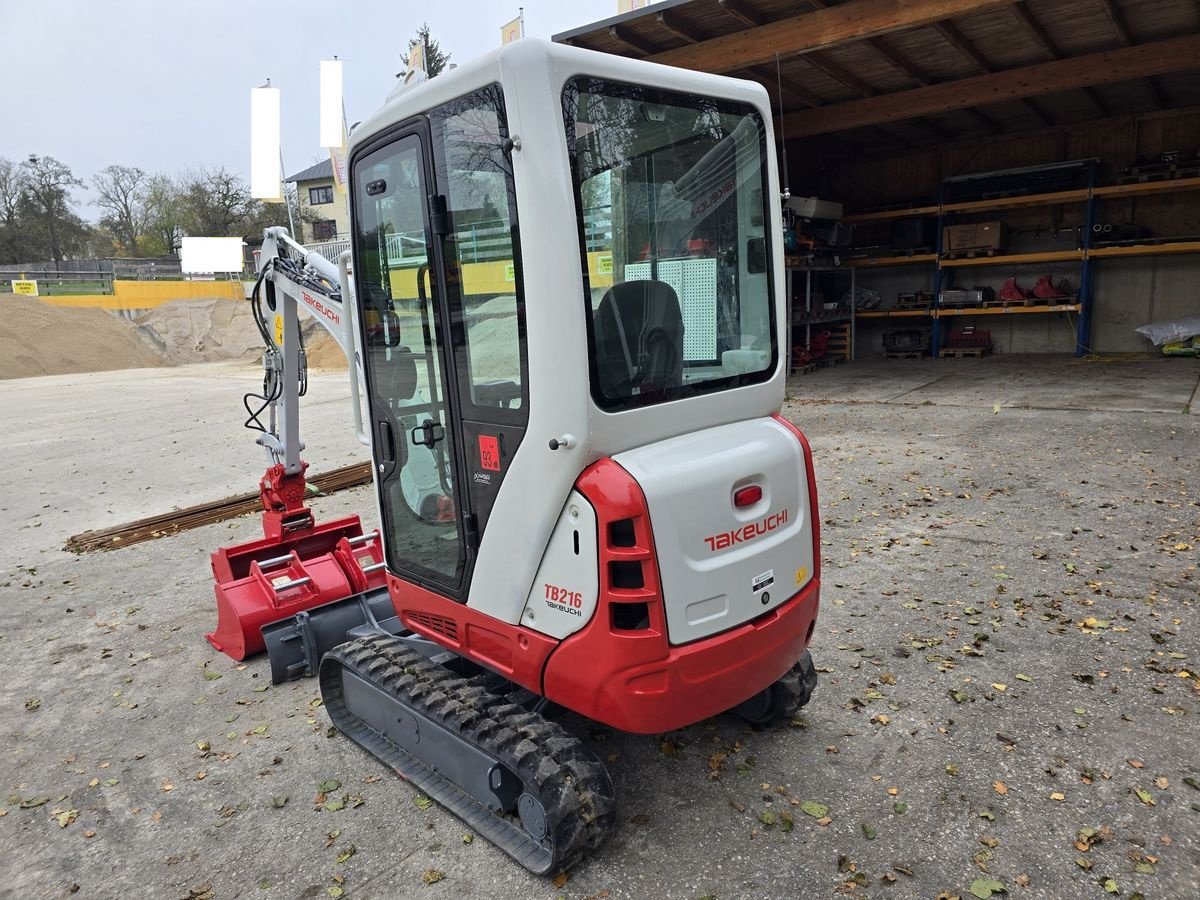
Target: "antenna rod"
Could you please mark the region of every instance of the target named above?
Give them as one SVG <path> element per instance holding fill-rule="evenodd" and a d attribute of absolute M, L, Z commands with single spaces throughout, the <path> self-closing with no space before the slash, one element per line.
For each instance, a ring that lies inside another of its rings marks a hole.
<path fill-rule="evenodd" d="M 780 121 L 780 138 L 782 151 L 783 177 L 784 184 L 783 195 L 785 200 L 790 197 L 790 180 L 787 157 L 784 112 L 782 102 L 782 92 L 780 68 L 780 55 L 776 52 L 777 86 L 777 91 Z"/>

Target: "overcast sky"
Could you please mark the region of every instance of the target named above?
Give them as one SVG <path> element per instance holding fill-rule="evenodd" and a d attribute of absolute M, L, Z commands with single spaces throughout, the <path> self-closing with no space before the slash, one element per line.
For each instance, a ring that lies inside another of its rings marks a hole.
<path fill-rule="evenodd" d="M 420 3 L 401 0 L 0 0 L 0 157 L 18 161 L 33 153 L 57 157 L 85 181 L 108 164 L 134 165 L 150 172 L 175 173 L 190 167 L 223 166 L 249 179 L 249 89 L 270 80 L 281 92 L 285 177 L 322 158 L 318 140 L 318 61 L 335 55 L 344 60 L 345 106 L 350 123 L 363 118 L 381 105 L 406 57 L 408 41 L 424 21 L 453 62 L 465 62 L 500 45 L 500 27 L 518 14 L 518 4 L 442 0 Z M 617 0 L 524 0 L 526 36 L 543 38 L 617 14 Z M 83 204 L 78 211 L 88 219 L 96 218 L 95 208 Z"/>

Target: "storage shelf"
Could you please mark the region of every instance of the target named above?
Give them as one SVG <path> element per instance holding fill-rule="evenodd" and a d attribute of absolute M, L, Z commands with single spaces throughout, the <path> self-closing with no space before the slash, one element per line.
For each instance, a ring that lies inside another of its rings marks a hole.
<path fill-rule="evenodd" d="M 802 317 L 794 319 L 792 323 L 793 327 L 814 326 L 832 324 L 849 321 L 852 316 L 848 312 L 825 318 L 811 318 Z"/>
<path fill-rule="evenodd" d="M 973 212 L 1087 201 L 1090 197 L 1133 197 L 1181 191 L 1200 190 L 1200 177 L 1194 177 L 1096 187 L 1090 190 L 1086 188 L 1071 190 L 947 204 L 917 207 L 907 209 L 851 214 L 843 217 L 842 221 L 849 223 L 864 223 L 954 212 Z"/>
<path fill-rule="evenodd" d="M 1093 191 L 1093 195 L 1098 198 L 1132 196 L 1141 196 L 1181 191 L 1200 190 L 1200 176 L 1190 178 L 1168 179 L 1156 181 L 1096 187 Z"/>
<path fill-rule="evenodd" d="M 855 213 L 843 216 L 841 221 L 848 223 L 863 223 L 879 221 L 885 221 L 927 215 L 936 215 L 940 209 L 936 204 L 924 206 L 902 209 L 871 212 Z"/>
<path fill-rule="evenodd" d="M 987 200 L 947 203 L 942 206 L 943 213 L 960 212 L 978 212 L 1002 209 L 1008 209 L 1086 201 L 1089 196 L 1089 190 L 1085 188 L 1071 190 L 997 198 Z"/>
<path fill-rule="evenodd" d="M 844 266 L 858 268 L 874 268 L 935 262 L 937 258 L 936 254 L 928 253 L 900 256 L 851 258 L 844 260 Z"/>
<path fill-rule="evenodd" d="M 1078 312 L 1082 309 L 1080 303 L 1072 304 L 1023 306 L 997 307 L 969 307 L 941 308 L 935 311 L 938 318 L 951 316 L 972 315 L 1038 314 L 1045 313 L 1070 312 Z"/>
<path fill-rule="evenodd" d="M 1105 258 L 1166 255 L 1180 253 L 1200 253 L 1200 241 L 1187 241 L 1158 244 L 1139 244 L 1124 246 L 1113 246 L 1089 249 L 1089 258 Z"/>
<path fill-rule="evenodd" d="M 991 256 L 979 256 L 972 258 L 948 259 L 942 259 L 939 264 L 941 268 L 954 268 L 976 266 L 988 266 L 1037 263 L 1064 261 L 1078 261 L 1084 259 L 1084 252 L 1080 249 L 1071 250 L 1010 254 L 999 254 Z"/>
<path fill-rule="evenodd" d="M 857 312 L 855 315 L 859 318 L 880 318 L 903 317 L 931 317 L 932 311 L 928 309 L 894 309 L 892 310 L 874 310 Z"/>

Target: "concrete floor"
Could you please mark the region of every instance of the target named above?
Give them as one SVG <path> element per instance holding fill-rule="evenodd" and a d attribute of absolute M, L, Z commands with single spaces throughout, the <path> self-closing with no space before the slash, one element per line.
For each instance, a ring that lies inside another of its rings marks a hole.
<path fill-rule="evenodd" d="M 0 567 L 0 842 L 0 897 L 325 897 L 337 886 L 349 897 L 900 897 L 969 896 L 976 879 L 996 878 L 1014 898 L 1102 897 L 1109 878 L 1124 897 L 1193 898 L 1200 893 L 1200 792 L 1182 780 L 1199 778 L 1200 649 L 1197 560 L 1200 555 L 1199 363 L 1182 359 L 1098 363 L 1043 357 L 853 363 L 792 380 L 786 413 L 809 434 L 817 461 L 824 544 L 823 609 L 812 649 L 823 678 L 813 702 L 792 727 L 753 732 L 726 716 L 662 737 L 637 737 L 572 723 L 611 767 L 622 814 L 611 842 L 560 886 L 529 876 L 439 808 L 418 809 L 412 791 L 327 727 L 312 681 L 269 688 L 265 659 L 236 666 L 202 640 L 213 621 L 208 552 L 258 533 L 251 516 L 117 551 L 76 556 L 60 549 L 70 534 L 253 488 L 263 464 L 250 434 L 241 429 L 240 395 L 258 381 L 252 368 L 212 366 L 0 382 L 0 414 L 9 431 L 0 449 L 0 530 L 7 550 Z M 343 376 L 316 375 L 303 415 L 316 472 L 362 457 L 350 432 Z M 333 778 L 365 803 L 336 811 L 314 809 L 317 784 Z M 373 509 L 369 487 L 316 501 L 318 515 Z M 830 807 L 826 825 L 800 811 L 809 799 Z M 1074 845 L 1082 828 L 1097 829 L 1089 850 Z M 446 878 L 426 886 L 431 868 Z"/>

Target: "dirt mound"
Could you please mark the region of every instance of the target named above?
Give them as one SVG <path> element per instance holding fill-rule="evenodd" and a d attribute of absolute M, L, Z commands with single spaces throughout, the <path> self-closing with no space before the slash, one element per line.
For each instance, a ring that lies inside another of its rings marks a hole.
<path fill-rule="evenodd" d="M 148 311 L 135 320 L 142 333 L 173 365 L 226 360 L 253 359 L 262 353 L 262 341 L 252 317 L 249 303 L 223 299 L 186 299 L 168 302 Z"/>
<path fill-rule="evenodd" d="M 313 320 L 309 320 L 302 325 L 308 364 L 310 368 L 319 369 L 342 370 L 347 368 L 347 359 L 340 346 L 328 332 Z"/>
<path fill-rule="evenodd" d="M 136 326 L 102 309 L 62 307 L 49 304 L 35 298 L 0 293 L 0 310 L 5 320 L 0 332 L 0 379 L 4 379 L 161 366 L 166 362 L 140 337 Z"/>

